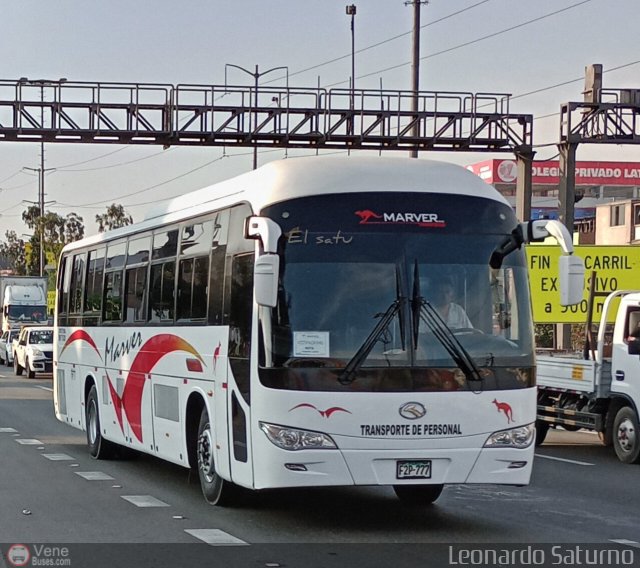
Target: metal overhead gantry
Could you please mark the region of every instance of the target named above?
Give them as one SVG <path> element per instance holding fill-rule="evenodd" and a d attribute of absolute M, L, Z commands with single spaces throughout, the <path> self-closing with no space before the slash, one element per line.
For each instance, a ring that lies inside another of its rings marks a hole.
<path fill-rule="evenodd" d="M 444 92 L 419 92 L 416 111 L 413 91 L 372 90 L 239 86 L 102 83 L 67 81 L 50 85 L 36 85 L 19 81 L 0 80 L 0 141 L 83 143 L 150 144 L 168 146 L 235 146 L 329 150 L 366 150 L 506 152 L 515 154 L 518 164 L 517 213 L 521 221 L 529 217 L 531 199 L 532 115 L 509 113 L 509 94 Z"/>
<path fill-rule="evenodd" d="M 584 102 L 569 102 L 561 105 L 560 117 L 559 166 L 560 172 L 559 195 L 559 219 L 571 230 L 574 224 L 576 150 L 579 144 L 640 144 L 640 89 L 602 89 L 602 65 L 594 64 L 585 69 Z"/>

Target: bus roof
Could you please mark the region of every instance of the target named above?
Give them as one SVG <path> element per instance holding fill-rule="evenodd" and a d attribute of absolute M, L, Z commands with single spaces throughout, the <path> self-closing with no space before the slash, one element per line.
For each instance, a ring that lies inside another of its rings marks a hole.
<path fill-rule="evenodd" d="M 142 222 L 84 239 L 82 245 L 97 243 L 151 228 L 156 225 L 174 222 L 244 201 L 250 203 L 254 211 L 259 213 L 265 206 L 289 199 L 313 195 L 387 191 L 392 192 L 418 192 L 466 195 L 495 200 L 508 205 L 507 201 L 496 189 L 462 166 L 441 161 L 421 159 L 390 157 L 341 157 L 313 156 L 272 161 L 257 169 L 189 193 L 184 194 L 150 210 Z M 73 249 L 77 243 L 72 243 L 64 249 Z"/>

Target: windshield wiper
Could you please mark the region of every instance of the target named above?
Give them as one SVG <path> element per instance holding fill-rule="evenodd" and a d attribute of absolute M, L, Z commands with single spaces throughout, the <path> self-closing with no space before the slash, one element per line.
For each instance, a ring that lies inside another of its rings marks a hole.
<path fill-rule="evenodd" d="M 404 310 L 403 306 L 407 299 L 400 294 L 401 286 L 399 269 L 396 267 L 396 298 L 383 314 L 376 314 L 380 318 L 376 325 L 355 354 L 347 364 L 338 378 L 339 382 L 344 385 L 352 383 L 355 379 L 355 374 L 367 358 L 375 345 L 394 319 L 396 315 L 399 315 L 399 321 L 401 345 L 403 352 L 405 348 Z"/>
<path fill-rule="evenodd" d="M 473 359 L 441 317 L 433 306 L 422 298 L 423 302 L 420 309 L 421 319 L 425 322 L 429 329 L 447 351 L 456 364 L 463 372 L 467 380 L 480 381 L 484 380 L 480 373 L 478 368 Z"/>

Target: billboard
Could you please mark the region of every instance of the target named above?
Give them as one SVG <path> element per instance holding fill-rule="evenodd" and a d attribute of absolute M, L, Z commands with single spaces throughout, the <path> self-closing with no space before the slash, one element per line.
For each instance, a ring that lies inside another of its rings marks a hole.
<path fill-rule="evenodd" d="M 559 302 L 559 289 L 558 260 L 562 250 L 556 245 L 532 245 L 526 246 L 527 260 L 532 299 L 533 319 L 535 323 L 585 323 L 587 318 L 590 278 L 593 271 L 596 275 L 594 291 L 608 293 L 616 290 L 631 289 L 640 289 L 640 246 L 612 246 L 578 245 L 574 247 L 576 254 L 585 260 L 585 287 L 582 301 L 574 306 L 561 306 Z M 597 321 L 601 314 L 605 296 L 594 298 L 593 320 Z M 616 311 L 612 311 L 613 318 Z"/>

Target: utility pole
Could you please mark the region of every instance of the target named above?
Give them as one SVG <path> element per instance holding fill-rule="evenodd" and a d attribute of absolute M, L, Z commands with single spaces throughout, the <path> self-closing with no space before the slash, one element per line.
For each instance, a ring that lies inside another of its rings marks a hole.
<path fill-rule="evenodd" d="M 23 168 L 27 170 L 37 171 L 39 175 L 38 188 L 39 226 L 39 275 L 44 276 L 45 261 L 44 244 L 44 231 L 43 222 L 45 202 L 45 172 L 44 141 L 44 134 L 42 132 L 40 142 L 40 168 Z M 57 80 L 51 80 L 43 79 L 31 80 L 25 77 L 21 77 L 18 82 L 20 85 L 38 86 L 40 90 L 40 128 L 44 131 L 45 127 L 44 114 L 44 87 L 60 88 L 62 84 L 66 82 L 67 78 L 61 78 Z"/>
<path fill-rule="evenodd" d="M 254 124 L 254 128 L 257 128 L 258 124 L 258 113 L 257 109 L 258 105 L 258 95 L 259 81 L 260 77 L 277 70 L 286 70 L 286 86 L 288 92 L 288 66 L 283 66 L 275 67 L 263 72 L 259 72 L 259 66 L 256 64 L 254 73 L 245 68 L 234 64 L 225 64 L 225 88 L 227 84 L 227 68 L 230 67 L 235 68 L 254 77 L 255 82 L 254 85 L 254 109 L 255 115 Z M 257 169 L 257 145 L 254 143 L 253 158 L 253 170 Z"/>
<path fill-rule="evenodd" d="M 419 108 L 419 73 L 420 51 L 420 10 L 422 4 L 427 4 L 429 0 L 407 0 L 404 5 L 413 5 L 413 34 L 412 57 L 412 107 L 411 109 L 414 114 L 414 118 L 415 122 L 412 130 L 412 134 L 416 139 L 419 135 L 419 122 L 417 115 Z M 418 158 L 418 151 L 415 147 L 410 153 L 410 157 Z"/>

